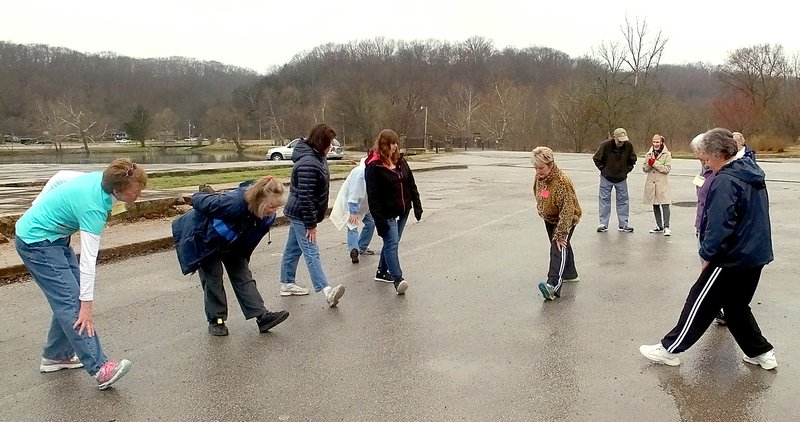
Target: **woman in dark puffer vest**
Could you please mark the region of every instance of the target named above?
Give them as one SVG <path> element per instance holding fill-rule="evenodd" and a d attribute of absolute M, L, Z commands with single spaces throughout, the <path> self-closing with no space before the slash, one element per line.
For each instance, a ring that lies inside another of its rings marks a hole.
<path fill-rule="evenodd" d="M 383 247 L 381 251 L 380 260 L 375 280 L 393 283 L 397 294 L 404 294 L 409 284 L 404 280 L 399 260 L 398 247 L 409 213 L 413 207 L 415 217 L 419 222 L 423 211 L 414 177 L 407 163 L 398 150 L 398 135 L 392 130 L 386 129 L 381 131 L 366 162 L 365 175 L 369 207 L 378 233 L 383 239 Z"/>
<path fill-rule="evenodd" d="M 329 284 L 323 270 L 318 247 L 316 242 L 317 224 L 323 221 L 328 206 L 330 177 L 326 157 L 335 136 L 334 130 L 325 123 L 313 126 L 307 139 L 298 143 L 292 155 L 294 166 L 292 171 L 290 192 L 283 212 L 289 220 L 290 226 L 281 266 L 280 296 L 305 295 L 309 294 L 309 289 L 296 283 L 296 271 L 300 256 L 304 256 L 315 292 L 323 292 L 330 307 L 335 307 L 346 290 L 342 284 L 332 288 Z"/>

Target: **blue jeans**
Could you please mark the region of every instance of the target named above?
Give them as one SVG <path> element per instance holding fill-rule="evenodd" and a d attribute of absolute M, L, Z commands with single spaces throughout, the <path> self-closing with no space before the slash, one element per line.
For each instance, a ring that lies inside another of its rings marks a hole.
<path fill-rule="evenodd" d="M 396 280 L 402 279 L 402 270 L 400 266 L 398 250 L 399 243 L 409 214 L 407 213 L 397 218 L 391 218 L 387 220 L 388 230 L 386 234 L 382 236 L 383 242 L 378 269 L 380 271 L 384 271 L 388 272 L 390 276 Z"/>
<path fill-rule="evenodd" d="M 627 180 L 615 183 L 608 180 L 600 175 L 599 200 L 599 213 L 600 223 L 608 227 L 610 218 L 611 208 L 611 192 L 613 187 L 616 191 L 617 214 L 618 220 L 618 227 L 624 227 L 628 226 L 629 214 L 629 198 L 628 193 Z"/>
<path fill-rule="evenodd" d="M 319 252 L 318 244 L 309 242 L 306 237 L 306 227 L 302 221 L 288 218 L 290 223 L 289 232 L 286 245 L 283 254 L 281 266 L 281 283 L 295 283 L 297 266 L 301 255 L 304 256 L 314 290 L 318 292 L 329 285 L 323 270 Z"/>
<path fill-rule="evenodd" d="M 359 237 L 358 228 L 350 229 L 348 226 L 347 239 L 347 244 L 348 250 L 357 249 L 362 252 L 368 247 L 372 239 L 375 227 L 374 220 L 369 212 L 363 217 L 364 226 Z"/>
<path fill-rule="evenodd" d="M 76 354 L 90 375 L 95 375 L 108 360 L 102 349 L 97 331 L 92 338 L 84 331 L 82 335 L 73 327 L 78 318 L 80 306 L 80 279 L 79 264 L 71 247 L 69 237 L 50 242 L 48 240 L 27 244 L 18 237 L 14 240 L 17 251 L 36 283 L 44 293 L 53 313 L 46 344 L 42 353 L 43 357 L 56 360 L 67 359 Z"/>

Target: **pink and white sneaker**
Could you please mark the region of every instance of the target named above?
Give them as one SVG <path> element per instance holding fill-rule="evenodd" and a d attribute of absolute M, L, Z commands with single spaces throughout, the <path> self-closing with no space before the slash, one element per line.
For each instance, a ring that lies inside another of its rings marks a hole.
<path fill-rule="evenodd" d="M 101 390 L 105 390 L 125 375 L 130 369 L 132 365 L 131 361 L 123 359 L 117 363 L 108 361 L 102 366 L 95 376 L 98 383 L 98 388 Z"/>

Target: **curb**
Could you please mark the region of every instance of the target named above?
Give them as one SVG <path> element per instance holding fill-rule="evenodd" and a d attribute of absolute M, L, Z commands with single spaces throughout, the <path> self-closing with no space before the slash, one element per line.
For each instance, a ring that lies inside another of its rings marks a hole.
<path fill-rule="evenodd" d="M 174 245 L 173 238 L 170 236 L 106 248 L 99 251 L 97 261 L 98 264 L 109 262 L 125 257 L 140 255 L 165 250 L 172 249 Z M 15 283 L 21 278 L 29 276 L 27 269 L 23 264 L 18 264 L 0 269 L 0 286 Z M 272 227 L 280 227 L 288 224 L 288 219 L 284 216 L 277 217 Z M 326 216 L 330 214 L 331 208 L 326 211 Z"/>
<path fill-rule="evenodd" d="M 102 263 L 113 261 L 127 256 L 138 255 L 170 249 L 174 246 L 173 238 L 170 236 L 107 248 L 99 250 L 97 262 Z M 174 206 L 192 203 L 184 200 L 191 197 L 181 196 L 181 197 L 156 199 L 137 202 L 135 207 L 129 210 L 116 220 L 140 217 L 145 214 L 161 212 Z M 11 284 L 23 277 L 28 276 L 28 271 L 22 263 L 4 268 L 0 267 L 0 285 Z M 415 173 L 439 170 L 468 169 L 468 165 L 443 165 L 443 166 L 415 169 Z M 280 227 L 288 224 L 288 220 L 284 215 L 277 217 L 272 227 Z M 22 214 L 0 216 L 0 218 L 18 218 Z M 333 209 L 329 206 L 324 215 L 328 216 Z M 331 180 L 343 180 L 346 176 L 331 178 Z M 7 236 L 10 241 L 12 236 Z"/>

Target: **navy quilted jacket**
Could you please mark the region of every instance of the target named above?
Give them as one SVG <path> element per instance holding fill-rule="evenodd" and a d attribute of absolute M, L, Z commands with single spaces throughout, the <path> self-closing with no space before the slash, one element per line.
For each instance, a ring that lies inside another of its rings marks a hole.
<path fill-rule="evenodd" d="M 330 178 L 327 162 L 327 158 L 315 150 L 305 142 L 298 142 L 292 155 L 294 166 L 292 172 L 290 190 L 284 209 L 284 214 L 290 218 L 302 221 L 306 228 L 315 228 L 319 222 L 323 221 L 328 207 Z"/>

